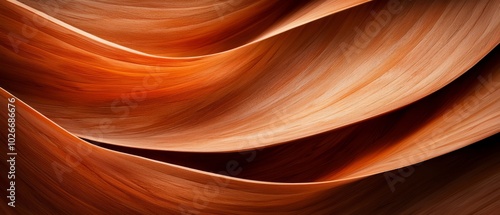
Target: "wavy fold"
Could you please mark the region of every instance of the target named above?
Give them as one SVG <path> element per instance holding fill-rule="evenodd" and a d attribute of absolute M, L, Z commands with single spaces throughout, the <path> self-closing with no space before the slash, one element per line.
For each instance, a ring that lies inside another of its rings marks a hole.
<path fill-rule="evenodd" d="M 500 32 L 497 1 L 444 1 L 420 3 L 403 2 L 400 10 L 381 31 L 367 42 L 358 54 L 342 52 L 343 44 L 357 45 L 361 38 L 356 37 L 356 29 L 364 29 L 374 21 L 362 18 L 356 14 L 368 14 L 372 11 L 384 11 L 388 2 L 378 1 L 347 10 L 245 47 L 221 54 L 194 59 L 164 59 L 127 52 L 87 38 L 70 30 L 50 22 L 30 42 L 19 45 L 24 51 L 16 54 L 8 46 L 8 38 L 3 37 L 4 46 L 1 52 L 7 57 L 2 60 L 7 69 L 1 84 L 42 113 L 74 134 L 93 140 L 130 147 L 179 151 L 234 151 L 269 146 L 331 130 L 388 112 L 413 102 L 441 88 L 462 74 L 498 44 Z M 5 29 L 21 35 L 21 17 L 34 14 L 9 2 L 3 2 L 2 17 L 13 21 Z M 442 60 L 435 56 L 447 57 Z"/>
<path fill-rule="evenodd" d="M 15 118 L 10 109 L 0 108 L 0 121 L 9 123 L 15 119 L 15 132 L 0 122 L 3 146 L 11 132 L 15 134 L 15 155 L 0 153 L 5 161 L 16 155 L 16 208 L 10 208 L 5 199 L 0 207 L 3 214 L 342 214 L 446 214 L 495 213 L 500 207 L 499 141 L 500 121 L 500 23 L 500 0 L 420 0 L 328 0 L 282 1 L 275 0 L 125 1 L 8 0 L 0 2 L 0 106 L 5 107 L 11 98 L 15 98 Z M 3 176 L 13 167 L 9 162 L 1 162 Z M 1 184 L 9 185 L 11 179 L 0 177 Z"/>

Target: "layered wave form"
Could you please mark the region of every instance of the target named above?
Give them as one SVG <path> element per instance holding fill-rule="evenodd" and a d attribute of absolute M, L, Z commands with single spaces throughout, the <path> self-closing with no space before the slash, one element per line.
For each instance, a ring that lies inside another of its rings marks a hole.
<path fill-rule="evenodd" d="M 15 207 L 9 206 L 10 198 L 3 198 L 2 214 L 406 214 L 450 213 L 457 214 L 493 214 L 500 209 L 500 138 L 500 51 L 500 0 L 311 0 L 305 1 L 251 0 L 202 0 L 198 1 L 162 0 L 130 1 L 9 0 L 0 2 L 0 131 L 2 138 L 1 187 L 9 190 L 10 146 L 14 146 L 16 154 Z M 11 128 L 12 117 L 15 121 L 15 132 Z M 15 133 L 15 144 L 9 139 Z"/>

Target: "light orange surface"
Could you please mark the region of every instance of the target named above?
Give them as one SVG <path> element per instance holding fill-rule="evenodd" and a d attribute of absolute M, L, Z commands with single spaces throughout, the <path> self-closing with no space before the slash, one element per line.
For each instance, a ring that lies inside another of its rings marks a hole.
<path fill-rule="evenodd" d="M 500 129 L 500 64 L 498 46 L 500 39 L 500 0 L 397 1 L 335 0 L 288 1 L 269 0 L 185 1 L 172 0 L 122 1 L 18 1 L 0 1 L 0 120 L 7 122 L 7 98 L 16 97 L 16 131 L 18 208 L 13 209 L 2 203 L 2 214 L 339 214 L 448 213 L 458 214 L 481 213 L 492 214 L 500 208 L 499 160 L 498 133 Z M 0 127 L 3 144 L 8 132 L 3 122 Z M 396 176 L 397 183 L 391 185 L 390 176 Z M 8 163 L 1 162 L 2 169 L 8 169 Z M 2 186 L 9 183 L 2 175 Z M 8 159 L 2 150 L 2 160 Z"/>

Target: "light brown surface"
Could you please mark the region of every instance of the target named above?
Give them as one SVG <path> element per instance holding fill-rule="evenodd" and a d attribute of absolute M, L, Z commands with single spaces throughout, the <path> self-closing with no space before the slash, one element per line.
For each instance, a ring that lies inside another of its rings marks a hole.
<path fill-rule="evenodd" d="M 500 163 L 498 139 L 500 128 L 500 65 L 498 45 L 500 41 L 500 0 L 399 1 L 400 10 L 391 10 L 391 1 L 338 0 L 310 1 L 157 1 L 43 1 L 0 1 L 0 121 L 7 122 L 7 98 L 16 97 L 16 164 L 17 208 L 10 208 L 2 201 L 1 214 L 206 214 L 450 214 L 492 214 L 500 209 Z M 381 30 L 366 38 L 359 38 L 358 31 L 368 32 L 378 22 Z M 7 162 L 1 162 L 1 188 L 8 183 L 6 176 Z M 388 22 L 381 25 L 376 15 L 387 14 Z M 0 123 L 3 144 L 7 133 L 5 123 Z M 392 185 L 387 176 L 396 176 L 399 182 Z M 343 50 L 357 44 L 357 53 Z M 1 160 L 7 159 L 2 148 Z"/>
<path fill-rule="evenodd" d="M 360 14 L 387 10 L 386 2 L 378 1 L 359 6 L 295 28 L 254 44 L 229 51 L 204 57 L 173 59 L 131 53 L 88 38 L 50 22 L 26 43 L 19 45 L 20 53 L 14 53 L 8 46 L 8 38 L 3 37 L 2 62 L 6 69 L 0 84 L 72 133 L 93 140 L 131 147 L 180 151 L 235 151 L 273 145 L 323 132 L 363 120 L 395 109 L 415 101 L 439 89 L 462 74 L 499 43 L 500 19 L 497 10 L 499 1 L 445 1 L 401 2 L 401 12 L 395 14 L 387 25 L 361 51 L 346 58 L 339 47 L 342 43 L 355 44 L 356 27 L 362 29 L 374 21 Z M 31 17 L 32 13 L 10 2 L 2 2 L 2 23 L 10 23 L 2 27 L 7 31 L 22 34 L 22 16 Z M 110 129 L 100 125 L 109 123 L 113 125 Z M 141 98 L 133 100 L 133 95 Z"/>

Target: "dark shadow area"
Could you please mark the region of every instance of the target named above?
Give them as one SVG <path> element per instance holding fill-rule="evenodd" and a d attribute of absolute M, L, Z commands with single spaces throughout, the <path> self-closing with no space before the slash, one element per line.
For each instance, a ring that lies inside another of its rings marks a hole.
<path fill-rule="evenodd" d="M 442 116 L 445 111 L 455 106 L 459 101 L 463 100 L 466 94 L 479 84 L 477 77 L 481 75 L 487 75 L 486 71 L 491 70 L 498 60 L 498 47 L 472 69 L 442 89 L 412 104 L 388 113 L 360 122 L 344 127 L 323 133 L 274 146 L 261 149 L 230 153 L 197 153 L 161 151 L 131 148 L 107 144 L 86 140 L 91 143 L 109 149 L 174 164 L 210 172 L 219 173 L 228 169 L 236 169 L 234 177 L 275 182 L 310 182 L 329 175 L 333 175 L 356 160 L 381 151 L 396 144 L 404 138 L 413 133 L 432 119 Z M 498 135 L 492 138 L 498 140 Z"/>
<path fill-rule="evenodd" d="M 474 201 L 470 201 L 475 198 L 459 192 L 466 190 L 471 191 L 472 187 L 477 186 L 482 187 L 469 194 L 481 195 L 490 197 L 495 194 L 495 190 L 500 189 L 500 176 L 498 172 L 500 165 L 500 134 L 497 134 L 476 143 L 447 154 L 426 161 L 419 164 L 388 172 L 394 178 L 388 179 L 387 173 L 381 173 L 325 192 L 319 197 L 325 200 L 320 203 L 327 211 L 329 207 L 335 208 L 330 210 L 346 212 L 348 211 L 352 214 L 390 214 L 395 212 L 409 214 L 428 210 L 434 212 L 440 210 L 450 212 L 452 209 L 468 215 L 465 211 L 469 207 L 481 207 L 476 209 L 482 209 L 489 204 L 498 206 L 500 202 L 489 202 L 482 198 L 480 206 Z M 393 185 L 393 191 L 390 184 L 392 180 L 397 180 Z"/>

